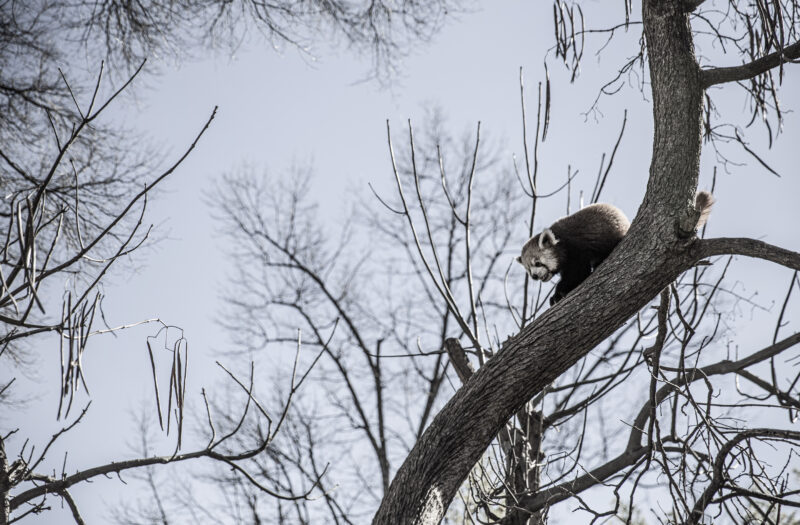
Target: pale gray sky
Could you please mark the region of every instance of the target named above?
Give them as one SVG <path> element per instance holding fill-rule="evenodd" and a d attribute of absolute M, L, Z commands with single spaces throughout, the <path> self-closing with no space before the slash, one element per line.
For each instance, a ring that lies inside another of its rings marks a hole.
<path fill-rule="evenodd" d="M 228 348 L 226 334 L 215 322 L 221 308 L 219 297 L 230 264 L 204 196 L 219 175 L 247 164 L 258 170 L 266 168 L 276 177 L 290 174 L 291 165 L 311 163 L 316 173 L 312 186 L 324 216 L 335 222 L 345 204 L 357 198 L 372 199 L 366 182 L 390 192 L 392 181 L 384 128 L 387 117 L 404 140 L 407 117 L 421 124 L 426 103 L 440 106 L 457 132 L 481 120 L 484 133 L 506 141 L 510 151 L 522 155 L 518 75 L 520 66 L 525 67 L 529 114 L 535 112 L 536 82 L 542 78 L 544 54 L 552 43 L 552 5 L 519 0 L 503 2 L 480 2 L 475 12 L 462 15 L 406 61 L 395 84 L 389 90 L 371 82 L 360 82 L 370 64 L 343 50 L 321 49 L 319 61 L 312 62 L 289 47 L 280 53 L 251 41 L 233 57 L 210 53 L 208 58 L 175 65 L 162 63 L 163 73 L 135 86 L 136 100 L 126 99 L 108 116 L 138 129 L 176 158 L 189 143 L 216 104 L 219 115 L 197 148 L 151 203 L 149 218 L 167 238 L 138 258 L 139 270 L 129 276 L 118 273 L 105 288 L 107 314 L 112 325 L 156 317 L 184 329 L 190 345 L 190 379 L 186 394 L 197 403 L 201 385 L 212 387 L 222 378 L 214 366 L 215 352 Z M 635 50 L 639 32 L 634 26 L 629 36 L 614 42 L 598 60 L 592 54 L 602 40 L 588 41 L 581 77 L 571 86 L 565 69 L 549 64 L 554 87 L 551 128 L 541 152 L 543 188 L 558 187 L 566 176 L 567 163 L 581 171 L 573 187 L 590 191 L 602 152 L 612 148 L 625 107 L 630 118 L 604 197 L 634 216 L 646 184 L 652 137 L 651 108 L 635 85 L 601 101 L 602 118 L 583 117 L 600 87 Z M 49 457 L 57 469 L 69 447 L 68 469 L 83 468 L 132 454 L 129 447 L 139 439 L 129 413 L 153 402 L 145 339 L 155 328 L 146 326 L 91 342 L 84 360 L 93 403 L 85 422 L 62 441 Z M 777 178 L 740 153 L 736 156 L 749 165 L 718 175 L 715 207 L 708 225 L 708 236 L 753 236 L 793 250 L 800 249 L 798 234 L 800 181 L 797 170 L 800 123 L 795 114 L 788 114 L 784 133 L 771 151 L 766 151 L 763 133 L 758 127 L 748 135 L 754 147 L 765 154 L 784 178 Z M 59 426 L 54 420 L 57 403 L 57 341 L 43 341 L 40 373 L 27 387 L 41 391 L 39 385 L 51 385 L 20 416 L 19 426 L 37 430 L 40 444 Z M 759 289 L 759 301 L 768 306 L 781 297 L 791 272 L 763 262 L 738 262 L 735 268 L 745 296 Z M 104 523 L 108 517 L 106 504 L 130 496 L 117 480 L 81 485 L 73 492 L 88 523 Z M 757 312 L 744 312 L 738 341 L 744 351 L 760 341 L 758 326 L 775 321 Z M 800 108 L 799 69 L 788 67 L 782 98 L 786 109 Z M 731 86 L 715 97 L 724 117 L 744 110 L 744 96 Z M 549 203 L 538 215 L 543 224 L 563 214 L 563 201 Z M 701 187 L 710 188 L 713 151 L 703 152 Z M 39 523 L 67 523 L 68 511 L 57 509 L 43 515 Z M 600 27 L 604 21 L 588 20 L 587 27 Z"/>

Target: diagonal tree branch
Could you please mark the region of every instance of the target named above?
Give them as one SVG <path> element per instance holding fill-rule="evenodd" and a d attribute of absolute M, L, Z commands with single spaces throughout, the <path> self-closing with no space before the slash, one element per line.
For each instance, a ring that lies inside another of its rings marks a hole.
<path fill-rule="evenodd" d="M 750 62 L 737 66 L 713 68 L 705 69 L 701 71 L 701 76 L 703 87 L 707 88 L 714 85 L 724 83 L 745 80 L 758 76 L 784 63 L 800 58 L 800 42 L 797 42 L 784 48 L 780 51 L 775 52 Z"/>
<path fill-rule="evenodd" d="M 712 238 L 714 239 L 699 240 L 697 244 L 699 248 L 697 252 L 698 260 L 709 257 L 721 255 L 742 255 L 767 260 L 800 271 L 800 253 L 766 243 L 758 240 L 746 238 Z"/>
<path fill-rule="evenodd" d="M 73 516 L 74 521 L 78 525 L 85 525 L 85 521 L 83 519 L 81 515 L 78 507 L 76 503 L 70 493 L 65 489 L 60 492 L 59 494 L 67 503 Z"/>

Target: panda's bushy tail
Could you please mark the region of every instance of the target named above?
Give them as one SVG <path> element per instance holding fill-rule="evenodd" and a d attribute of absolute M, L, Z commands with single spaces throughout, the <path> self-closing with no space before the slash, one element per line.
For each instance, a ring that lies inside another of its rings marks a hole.
<path fill-rule="evenodd" d="M 700 216 L 696 226 L 698 230 L 705 224 L 710 214 L 713 205 L 715 201 L 711 193 L 706 191 L 700 191 L 696 193 L 695 202 L 695 209 L 700 212 Z"/>

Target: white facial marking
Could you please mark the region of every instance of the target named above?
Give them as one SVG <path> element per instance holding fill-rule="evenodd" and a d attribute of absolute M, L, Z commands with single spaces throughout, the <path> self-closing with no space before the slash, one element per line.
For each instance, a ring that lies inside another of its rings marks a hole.
<path fill-rule="evenodd" d="M 535 280 L 540 280 L 547 283 L 557 271 L 558 263 L 555 253 L 550 249 L 545 248 L 532 255 L 530 258 L 522 257 L 522 263 L 531 278 Z"/>
<path fill-rule="evenodd" d="M 540 234 L 526 242 L 522 250 L 521 256 L 515 258 L 526 270 L 528 274 L 532 279 L 546 282 L 550 280 L 554 274 L 559 272 L 559 262 L 556 251 L 554 247 L 558 242 L 553 232 L 549 229 L 545 229 Z"/>

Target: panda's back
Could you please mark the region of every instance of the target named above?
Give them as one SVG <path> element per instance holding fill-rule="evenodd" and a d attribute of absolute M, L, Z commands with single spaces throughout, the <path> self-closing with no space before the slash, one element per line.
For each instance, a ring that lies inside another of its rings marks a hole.
<path fill-rule="evenodd" d="M 629 221 L 623 212 L 615 206 L 605 203 L 598 203 L 587 206 L 580 210 L 553 223 L 551 229 L 559 241 L 565 243 L 570 251 L 574 250 L 580 252 L 585 256 L 605 258 L 626 234 L 630 225 Z"/>

